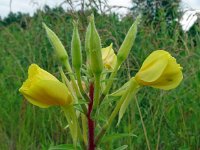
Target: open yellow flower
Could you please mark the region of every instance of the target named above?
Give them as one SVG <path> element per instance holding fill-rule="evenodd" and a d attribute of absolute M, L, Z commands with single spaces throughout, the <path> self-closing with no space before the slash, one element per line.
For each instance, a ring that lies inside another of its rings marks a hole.
<path fill-rule="evenodd" d="M 169 90 L 175 88 L 179 85 L 183 78 L 182 71 L 182 66 L 181 68 L 180 64 L 177 64 L 176 59 L 173 57 L 167 52 L 163 50 L 158 50 L 151 53 L 144 62 L 141 68 L 135 77 L 136 81 L 141 85 L 151 86 L 157 88 L 165 90 Z"/>
<path fill-rule="evenodd" d="M 101 50 L 102 54 L 102 58 L 103 62 L 105 68 L 109 70 L 113 70 L 117 61 L 117 57 L 116 54 L 115 54 L 113 49 L 112 48 L 112 44 L 111 42 L 110 46 L 106 47 L 107 48 L 102 48 Z"/>
<path fill-rule="evenodd" d="M 24 96 L 28 101 L 34 105 L 38 106 L 42 108 L 46 108 L 50 106 L 58 105 L 60 106 L 69 105 L 72 103 L 72 99 L 71 95 L 68 90 L 68 88 L 55 77 L 46 71 L 42 69 L 37 65 L 35 64 L 31 64 L 28 71 L 28 79 L 24 82 L 22 86 L 19 90 Z"/>

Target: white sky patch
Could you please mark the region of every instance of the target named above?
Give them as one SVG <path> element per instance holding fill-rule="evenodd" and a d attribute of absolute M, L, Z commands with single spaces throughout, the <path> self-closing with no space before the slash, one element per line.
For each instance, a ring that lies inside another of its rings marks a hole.
<path fill-rule="evenodd" d="M 180 21 L 180 23 L 184 32 L 190 31 L 188 30 L 192 27 L 199 17 L 200 11 L 200 0 L 182 0 L 182 2 L 181 6 L 183 10 L 184 12 L 185 10 L 185 12 L 182 17 Z"/>
<path fill-rule="evenodd" d="M 65 0 L 12 0 L 12 3 L 11 8 L 12 12 L 17 12 L 19 11 L 25 13 L 30 13 L 31 15 L 37 10 L 35 9 L 42 8 L 46 4 L 50 6 L 50 7 L 54 7 L 57 6 L 63 2 Z M 181 4 L 183 8 L 192 9 L 200 9 L 200 0 L 182 0 L 182 4 Z M 3 17 L 7 16 L 10 11 L 10 0 L 0 0 L 0 16 Z M 131 0 L 108 0 L 108 4 L 111 6 L 122 6 L 130 8 L 132 5 L 132 4 Z M 113 11 L 122 14 L 126 14 L 128 11 L 128 9 L 124 8 L 118 8 L 111 10 Z"/>
<path fill-rule="evenodd" d="M 11 9 L 11 11 L 15 13 L 18 12 L 26 13 L 30 13 L 30 15 L 33 15 L 36 10 L 39 9 L 44 8 L 42 7 L 46 4 L 50 7 L 54 7 L 59 5 L 65 0 L 12 0 Z M 0 0 L 0 16 L 3 18 L 7 16 L 9 14 L 10 10 L 10 0 Z M 121 6 L 130 8 L 131 6 L 131 0 L 108 0 L 108 5 L 113 6 Z M 121 14 L 126 14 L 128 11 L 128 9 L 124 8 L 118 8 L 111 10 Z"/>
<path fill-rule="evenodd" d="M 182 27 L 183 31 L 185 31 L 185 32 L 189 30 L 193 25 L 196 21 L 198 17 L 197 16 L 197 12 L 194 10 L 189 11 L 191 10 L 189 10 L 185 12 L 180 21 L 180 23 Z"/>
<path fill-rule="evenodd" d="M 194 9 L 200 9 L 200 0 L 182 0 L 182 7 L 186 8 L 187 9 L 191 9 L 189 10 Z"/>
<path fill-rule="evenodd" d="M 128 13 L 129 10 L 126 8 L 131 8 L 132 6 L 132 1 L 130 0 L 108 0 L 108 4 L 111 6 L 122 6 L 122 8 L 116 7 L 117 8 L 112 10 L 115 12 L 116 12 L 120 14 L 124 14 Z"/>
<path fill-rule="evenodd" d="M 58 6 L 65 0 L 12 0 L 11 11 L 15 13 L 17 12 L 28 13 L 31 15 L 33 15 L 36 10 L 39 9 L 43 8 L 45 4 L 52 8 L 53 7 Z M 187 10 L 186 12 L 181 19 L 180 23 L 182 26 L 182 28 L 184 31 L 188 31 L 196 21 L 200 12 L 200 0 L 182 0 L 181 7 L 183 10 Z M 122 15 L 122 16 L 126 14 L 129 10 L 126 8 L 131 8 L 132 6 L 132 4 L 131 0 L 108 0 L 108 5 L 113 6 L 121 6 L 125 8 L 121 8 L 117 7 L 111 10 L 113 11 L 111 12 L 115 12 Z M 0 16 L 3 18 L 7 16 L 9 14 L 10 10 L 10 0 L 0 0 Z M 63 8 L 65 9 L 68 7 L 64 7 L 67 5 L 63 5 Z"/>

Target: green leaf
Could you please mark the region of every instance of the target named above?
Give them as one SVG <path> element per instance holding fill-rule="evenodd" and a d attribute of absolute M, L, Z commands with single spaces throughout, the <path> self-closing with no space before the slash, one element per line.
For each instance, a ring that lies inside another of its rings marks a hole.
<path fill-rule="evenodd" d="M 119 125 L 122 118 L 126 110 L 127 109 L 130 102 L 133 98 L 131 97 L 132 98 L 127 97 L 123 103 L 119 111 L 118 122 L 117 123 L 117 127 Z"/>
<path fill-rule="evenodd" d="M 120 100 L 119 99 L 119 97 L 114 97 L 108 96 L 108 98 L 107 96 L 103 102 L 102 102 L 101 106 L 105 105 L 106 104 L 112 103 L 112 102 Z"/>
<path fill-rule="evenodd" d="M 78 103 L 72 104 L 75 106 L 84 105 L 88 103 L 87 101 L 81 99 L 81 100 L 78 101 Z"/>
<path fill-rule="evenodd" d="M 117 126 L 118 126 L 128 106 L 130 102 L 134 97 L 135 93 L 139 90 L 139 86 L 137 82 L 136 82 L 134 78 L 132 78 L 129 82 L 129 87 L 126 88 L 128 89 L 126 89 L 128 93 L 127 96 L 124 101 L 119 111 L 118 121 Z"/>
<path fill-rule="evenodd" d="M 122 96 L 127 89 L 127 88 L 129 85 L 131 80 L 130 80 L 127 82 L 120 88 L 116 91 L 111 94 L 109 95 L 111 96 L 115 96 L 113 97 L 118 96 Z"/>
<path fill-rule="evenodd" d="M 123 150 L 129 147 L 127 146 L 129 145 L 124 145 L 115 149 L 113 150 Z"/>
<path fill-rule="evenodd" d="M 118 134 L 114 134 L 106 136 L 102 139 L 102 142 L 108 142 L 122 138 L 127 137 L 137 137 L 137 135 L 128 133 L 116 133 Z"/>
<path fill-rule="evenodd" d="M 65 149 L 70 150 L 74 150 L 74 148 L 73 144 L 60 144 L 62 145 L 50 146 L 48 150 L 67 150 Z"/>
<path fill-rule="evenodd" d="M 81 100 L 79 100 L 78 103 L 74 104 L 73 103 L 74 108 L 82 113 L 84 113 L 81 107 L 81 105 L 84 105 L 88 103 L 88 102 Z"/>

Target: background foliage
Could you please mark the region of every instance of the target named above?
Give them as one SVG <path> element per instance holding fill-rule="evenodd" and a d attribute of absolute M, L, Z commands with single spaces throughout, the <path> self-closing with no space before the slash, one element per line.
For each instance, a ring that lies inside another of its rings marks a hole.
<path fill-rule="evenodd" d="M 177 8 L 172 1 L 166 5 L 161 5 L 156 8 L 155 14 L 152 13 L 153 6 L 145 12 L 140 5 L 134 5 L 132 12 L 123 18 L 119 18 L 116 14 L 99 14 L 98 8 L 93 5 L 88 10 L 72 11 L 65 12 L 61 7 L 53 8 L 45 7 L 43 11 L 39 10 L 31 17 L 27 14 L 17 14 L 11 13 L 4 19 L 0 19 L 0 107 L 0 149 L 5 150 L 31 150 L 40 149 L 44 150 L 48 149 L 50 145 L 54 145 L 72 142 L 67 129 L 65 129 L 66 121 L 62 116 L 62 112 L 58 108 L 54 107 L 47 109 L 41 109 L 26 102 L 19 93 L 18 90 L 24 80 L 26 79 L 28 66 L 32 63 L 36 63 L 59 78 L 60 76 L 57 67 L 59 65 L 56 60 L 51 46 L 47 39 L 41 24 L 44 21 L 60 38 L 70 54 L 70 43 L 72 35 L 72 19 L 79 19 L 79 30 L 83 46 L 84 44 L 84 38 L 87 25 L 87 16 L 93 11 L 95 15 L 96 25 L 102 39 L 102 47 L 109 46 L 112 41 L 116 53 L 135 17 L 135 13 L 139 10 L 143 13 L 143 20 L 139 26 L 137 38 L 128 60 L 123 65 L 119 72 L 117 81 L 113 89 L 117 89 L 137 72 L 143 61 L 153 50 L 160 49 L 165 49 L 171 53 L 183 67 L 184 79 L 181 85 L 174 90 L 165 92 L 147 87 L 141 90 L 137 96 L 142 113 L 151 147 L 153 149 L 177 149 L 181 150 L 200 149 L 200 100 L 200 90 L 199 86 L 200 82 L 200 34 L 199 36 L 200 28 L 196 25 L 187 33 L 182 32 L 179 23 L 174 20 L 179 17 L 177 12 Z M 146 149 L 147 147 L 138 111 L 134 99 L 130 105 L 120 125 L 116 126 L 116 120 L 109 131 L 112 136 L 108 136 L 104 138 L 105 144 L 101 147 L 104 149 L 115 149 L 123 145 L 129 145 L 128 149 Z M 101 122 L 104 122 L 109 115 L 109 111 L 115 102 L 106 105 L 102 110 Z M 124 136 L 116 133 L 126 133 Z M 151 1 L 146 0 L 147 4 Z"/>

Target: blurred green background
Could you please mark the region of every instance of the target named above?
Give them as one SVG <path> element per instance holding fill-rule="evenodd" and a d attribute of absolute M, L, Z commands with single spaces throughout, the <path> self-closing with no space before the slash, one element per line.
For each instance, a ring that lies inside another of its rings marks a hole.
<path fill-rule="evenodd" d="M 63 129 L 67 123 L 58 107 L 52 107 L 48 109 L 41 109 L 30 104 L 17 91 L 27 77 L 27 71 L 30 64 L 35 63 L 46 70 L 50 72 L 60 79 L 58 68 L 59 63 L 57 61 L 51 46 L 42 27 L 42 22 L 44 22 L 58 35 L 70 56 L 70 48 L 72 33 L 72 19 L 79 19 L 79 30 L 83 46 L 84 48 L 84 40 L 87 23 L 87 17 L 93 12 L 95 16 L 96 26 L 101 37 L 103 47 L 109 46 L 112 41 L 115 52 L 117 52 L 130 26 L 139 12 L 143 14 L 142 20 L 139 26 L 137 37 L 128 59 L 119 70 L 117 84 L 113 85 L 113 90 L 118 88 L 137 72 L 145 58 L 154 50 L 161 49 L 169 51 L 177 60 L 183 68 L 184 78 L 180 86 L 173 90 L 169 91 L 163 91 L 146 87 L 137 93 L 137 97 L 141 109 L 149 140 L 151 149 L 161 149 L 196 150 L 200 149 L 200 48 L 200 28 L 197 23 L 191 28 L 189 32 L 184 33 L 176 20 L 180 18 L 180 12 L 178 12 L 179 1 L 167 1 L 161 0 L 159 5 L 154 6 L 152 1 L 148 1 L 148 7 L 140 7 L 136 5 L 132 9 L 125 17 L 121 18 L 116 14 L 112 13 L 108 14 L 101 13 L 95 5 L 91 5 L 91 9 L 76 11 L 65 11 L 60 7 L 52 8 L 45 6 L 43 10 L 38 10 L 32 18 L 28 14 L 16 13 L 18 14 L 10 13 L 8 17 L 0 20 L 0 150 L 35 150 L 37 149 L 46 150 L 52 145 L 71 143 L 71 138 L 68 130 Z M 129 106 L 122 121 L 119 126 L 116 126 L 117 119 L 106 135 L 114 135 L 107 138 L 102 146 L 102 150 L 116 149 L 123 145 L 128 145 L 128 150 L 141 149 L 147 149 L 146 142 L 139 114 L 134 99 Z M 109 116 L 110 110 L 116 102 L 112 102 L 112 105 L 107 105 L 101 112 L 102 122 L 106 120 Z M 125 133 L 132 136 L 118 137 L 116 133 Z M 132 2 L 139 3 L 142 1 L 136 0 Z"/>

